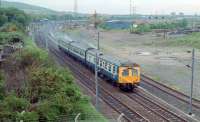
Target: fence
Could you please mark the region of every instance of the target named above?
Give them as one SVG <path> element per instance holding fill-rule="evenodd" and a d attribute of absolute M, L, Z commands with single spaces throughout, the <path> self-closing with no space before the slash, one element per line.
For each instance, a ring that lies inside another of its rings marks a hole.
<path fill-rule="evenodd" d="M 14 118 L 9 118 L 11 119 L 5 118 L 0 118 L 0 122 L 39 122 L 37 121 L 42 122 L 126 122 L 126 120 L 124 118 L 125 115 L 123 113 L 119 115 L 112 114 L 108 114 L 104 116 L 103 116 L 100 114 L 95 114 L 91 115 L 78 113 L 79 114 L 63 115 L 56 117 L 56 119 L 49 120 L 48 118 L 48 120 L 44 118 L 40 118 L 39 120 L 32 120 L 28 119 L 22 120 L 17 120 Z"/>

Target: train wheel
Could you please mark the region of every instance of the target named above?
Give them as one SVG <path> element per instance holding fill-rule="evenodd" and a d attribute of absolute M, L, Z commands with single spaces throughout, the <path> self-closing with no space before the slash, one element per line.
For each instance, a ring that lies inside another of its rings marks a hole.
<path fill-rule="evenodd" d="M 128 87 L 128 91 L 133 91 L 134 87 L 132 84 L 129 84 Z"/>
<path fill-rule="evenodd" d="M 120 84 L 119 85 L 120 90 L 124 91 L 124 86 Z"/>
<path fill-rule="evenodd" d="M 124 85 L 120 84 L 119 87 L 122 91 L 131 92 L 133 91 L 134 87 L 132 84 L 126 84 Z"/>
<path fill-rule="evenodd" d="M 103 79 L 104 77 L 105 76 L 101 73 L 100 73 L 99 77 Z"/>
<path fill-rule="evenodd" d="M 112 80 L 112 85 L 115 87 L 119 86 L 118 85 L 118 83 L 113 81 Z"/>

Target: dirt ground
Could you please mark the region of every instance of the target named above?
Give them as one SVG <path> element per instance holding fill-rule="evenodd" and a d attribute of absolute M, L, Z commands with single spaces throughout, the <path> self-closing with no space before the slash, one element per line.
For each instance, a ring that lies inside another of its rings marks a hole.
<path fill-rule="evenodd" d="M 183 92 L 189 95 L 190 93 L 191 73 L 191 69 L 185 66 L 187 65 L 191 65 L 191 58 L 192 54 L 190 51 L 193 49 L 190 47 L 184 47 L 178 46 L 180 47 L 166 46 L 164 42 L 169 41 L 179 35 L 173 36 L 168 36 L 168 39 L 164 39 L 162 34 L 158 35 L 153 33 L 148 33 L 144 35 L 130 34 L 129 31 L 114 30 L 108 31 L 99 30 L 100 32 L 100 47 L 103 52 L 111 55 L 119 59 L 129 61 L 135 62 L 141 65 L 142 71 L 145 74 L 173 88 Z M 84 42 L 96 47 L 97 43 L 97 31 L 93 29 L 83 28 L 84 27 L 72 30 L 66 30 L 64 33 L 70 36 L 74 40 L 84 41 Z M 194 97 L 200 99 L 200 80 L 199 82 L 200 74 L 200 57 L 200 51 L 196 48 L 196 59 L 198 59 L 196 62 L 194 88 Z M 61 36 L 66 36 L 65 34 Z"/>

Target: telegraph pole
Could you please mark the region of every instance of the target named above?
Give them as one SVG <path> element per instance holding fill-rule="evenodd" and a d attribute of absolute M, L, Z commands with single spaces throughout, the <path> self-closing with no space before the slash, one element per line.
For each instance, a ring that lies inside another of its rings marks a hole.
<path fill-rule="evenodd" d="M 98 44 L 98 48 L 96 49 L 100 50 L 100 41 L 99 43 L 100 39 L 100 32 L 98 30 L 98 40 L 97 38 Z"/>
<path fill-rule="evenodd" d="M 132 0 L 130 0 L 130 17 L 132 14 Z"/>
<path fill-rule="evenodd" d="M 195 50 L 193 47 L 192 56 L 192 71 L 191 84 L 190 98 L 189 109 L 189 115 L 192 115 L 192 105 L 193 91 L 193 87 L 194 77 L 194 73 L 195 59 Z"/>
<path fill-rule="evenodd" d="M 133 12 L 132 15 L 134 16 L 136 13 L 136 8 L 134 0 L 133 2 L 132 5 L 133 3 L 132 8 L 133 9 L 132 12 Z"/>
<path fill-rule="evenodd" d="M 96 108 L 99 112 L 99 90 L 98 75 L 98 69 L 99 71 L 98 64 L 99 58 L 99 54 L 97 51 L 96 55 L 95 66 L 95 77 L 96 91 Z M 94 18 L 94 26 L 97 31 L 98 29 L 97 28 L 98 23 L 97 20 L 97 14 L 95 9 Z M 98 30 L 97 36 L 97 50 L 99 51 L 100 50 L 100 46 L 99 42 L 100 38 L 100 34 Z"/>
<path fill-rule="evenodd" d="M 99 110 L 99 89 L 98 86 L 99 88 L 98 84 L 99 86 L 98 81 L 98 53 L 96 53 L 95 67 L 95 77 L 96 91 L 96 109 Z"/>
<path fill-rule="evenodd" d="M 45 42 L 46 50 L 49 51 L 48 46 L 49 48 L 48 43 L 47 37 L 48 38 L 47 36 L 49 35 L 45 34 L 46 35 L 45 38 Z"/>
<path fill-rule="evenodd" d="M 78 0 L 74 0 L 74 16 L 76 17 L 78 10 Z"/>
<path fill-rule="evenodd" d="M 95 67 L 95 77 L 96 91 L 96 109 L 99 110 L 99 90 L 98 77 L 98 69 L 99 71 L 98 65 L 99 57 L 99 53 L 96 53 Z M 97 42 L 98 40 L 97 44 L 98 42 L 97 47 L 97 49 L 100 50 L 100 46 L 99 42 L 100 38 L 99 40 L 100 36 L 100 34 L 98 30 L 98 37 Z"/>

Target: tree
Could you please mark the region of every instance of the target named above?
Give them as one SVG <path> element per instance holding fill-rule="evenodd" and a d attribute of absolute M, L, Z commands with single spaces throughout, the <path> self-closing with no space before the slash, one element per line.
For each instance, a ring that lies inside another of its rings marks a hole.
<path fill-rule="evenodd" d="M 1 15 L 0 16 L 0 26 L 4 25 L 7 21 L 8 23 L 8 17 L 3 14 Z"/>
<path fill-rule="evenodd" d="M 22 11 L 15 8 L 2 8 L 4 9 L 0 9 L 0 26 L 1 26 L 8 22 L 12 23 L 16 23 L 14 24 L 25 27 L 30 21 L 30 17 L 27 15 Z"/>
<path fill-rule="evenodd" d="M 0 72 L 0 101 L 3 100 L 4 94 L 4 78 L 2 72 Z"/>
<path fill-rule="evenodd" d="M 147 24 L 140 24 L 142 25 L 138 25 L 137 29 L 136 27 L 136 32 L 138 32 L 142 33 L 151 31 L 151 29 L 149 25 Z"/>
<path fill-rule="evenodd" d="M 16 16 L 16 21 L 20 23 L 24 26 L 26 26 L 27 22 L 26 18 L 27 20 L 26 16 L 25 16 L 21 14 L 20 14 Z"/>
<path fill-rule="evenodd" d="M 179 27 L 184 28 L 186 28 L 188 25 L 188 21 L 185 19 L 181 20 L 179 23 Z"/>

